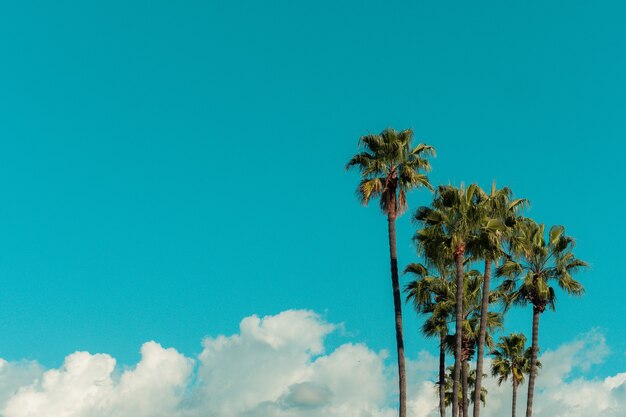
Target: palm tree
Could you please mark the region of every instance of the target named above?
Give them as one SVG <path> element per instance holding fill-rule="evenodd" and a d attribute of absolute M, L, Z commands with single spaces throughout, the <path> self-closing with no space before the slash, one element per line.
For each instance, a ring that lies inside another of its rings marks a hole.
<path fill-rule="evenodd" d="M 451 399 L 455 398 L 453 394 L 453 379 L 454 367 L 452 366 L 447 368 L 448 370 L 445 381 L 445 403 L 446 407 L 454 403 Z M 467 383 L 468 387 L 472 390 L 471 401 L 475 401 L 476 395 L 475 397 L 476 390 L 475 386 L 476 374 L 476 369 L 472 369 L 468 372 Z M 478 398 L 479 402 L 484 406 L 486 405 L 486 396 L 489 392 L 482 386 Z M 457 417 L 462 416 L 462 396 L 456 396 L 457 400 L 458 410 L 456 415 L 452 417 Z"/>
<path fill-rule="evenodd" d="M 417 223 L 423 225 L 422 229 L 417 232 L 414 239 L 423 247 L 427 257 L 431 258 L 435 257 L 438 250 L 450 253 L 453 257 L 456 269 L 456 320 L 455 365 L 453 385 L 454 396 L 458 396 L 461 371 L 461 350 L 463 311 L 462 300 L 463 296 L 464 267 L 466 244 L 474 236 L 480 217 L 479 205 L 481 196 L 478 185 L 470 185 L 467 189 L 462 186 L 458 188 L 450 186 L 439 186 L 431 207 L 420 207 L 413 218 Z M 457 412 L 458 404 L 453 401 L 453 417 Z"/>
<path fill-rule="evenodd" d="M 520 333 L 513 333 L 510 335 L 501 337 L 499 342 L 491 353 L 494 357 L 491 366 L 491 375 L 496 378 L 499 386 L 510 377 L 512 382 L 512 417 L 516 417 L 517 391 L 518 386 L 524 382 L 524 374 L 530 374 L 531 368 L 532 348 L 525 349 L 526 337 Z M 537 361 L 535 365 L 541 368 L 541 364 Z"/>
<path fill-rule="evenodd" d="M 435 150 L 431 145 L 419 144 L 412 149 L 411 142 L 414 133 L 410 130 L 399 131 L 389 128 L 377 135 L 365 135 L 360 138 L 359 144 L 363 151 L 355 155 L 347 164 L 345 169 L 357 168 L 362 176 L 356 193 L 363 204 L 367 205 L 372 198 L 379 197 L 381 210 L 387 215 L 392 285 L 394 305 L 399 381 L 399 417 L 406 417 L 406 379 L 402 325 L 401 298 L 398 274 L 396 242 L 396 220 L 407 208 L 406 193 L 411 190 L 422 186 L 432 190 L 427 175 L 423 174 L 431 169 L 427 156 L 434 156 Z"/>
<path fill-rule="evenodd" d="M 422 327 L 422 333 L 427 337 L 439 337 L 439 377 L 438 384 L 440 417 L 445 417 L 445 360 L 446 338 L 448 334 L 448 324 L 454 313 L 454 289 L 448 278 L 452 273 L 450 266 L 441 263 L 436 268 L 439 275 L 434 277 L 424 265 L 417 263 L 412 263 L 407 266 L 404 272 L 417 276 L 417 279 L 407 284 L 404 291 L 407 295 L 407 301 L 412 301 L 415 309 L 418 313 L 429 314 Z"/>
<path fill-rule="evenodd" d="M 480 313 L 483 283 L 483 277 L 478 271 L 472 270 L 467 273 L 465 279 L 463 303 L 465 312 L 464 312 L 462 324 L 463 334 L 461 341 L 461 400 L 462 414 L 465 416 L 469 415 L 469 404 L 468 395 L 470 395 L 468 384 L 468 373 L 469 367 L 468 363 L 474 355 L 478 341 L 481 317 Z M 502 314 L 494 312 L 489 312 L 486 316 L 486 325 L 487 331 L 485 337 L 485 341 L 489 348 L 493 346 L 491 334 L 493 331 L 502 327 L 503 319 Z M 450 348 L 455 348 L 456 339 L 455 336 L 448 336 L 447 343 Z M 475 405 L 476 398 L 471 398 L 472 403 Z M 478 391 L 474 390 L 474 395 Z"/>
<path fill-rule="evenodd" d="M 456 281 L 447 279 L 452 276 L 453 265 L 448 261 L 447 268 L 443 262 L 432 269 L 437 269 L 439 276 L 432 276 L 424 265 L 415 263 L 408 266 L 404 271 L 419 277 L 406 285 L 407 299 L 412 301 L 415 308 L 419 313 L 430 314 L 422 328 L 422 332 L 429 337 L 440 336 L 439 390 L 440 400 L 440 415 L 445 415 L 445 393 L 444 389 L 445 369 L 445 347 L 454 351 L 456 340 L 455 335 L 448 335 L 448 322 L 453 320 L 456 303 Z M 477 271 L 473 270 L 465 273 L 462 305 L 464 309 L 462 326 L 463 336 L 461 344 L 461 379 L 462 383 L 461 398 L 461 405 L 464 415 L 468 415 L 468 362 L 474 354 L 479 332 L 483 276 Z M 489 312 L 487 319 L 487 327 L 490 332 L 502 326 L 502 317 L 500 313 Z M 492 346 L 491 336 L 487 332 L 486 339 L 488 345 Z M 444 258 L 437 261 L 445 261 Z"/>
<path fill-rule="evenodd" d="M 493 261 L 498 259 L 503 255 L 502 244 L 507 235 L 512 229 L 518 217 L 517 212 L 522 208 L 527 206 L 527 199 L 512 199 L 512 191 L 507 186 L 496 191 L 495 180 L 492 185 L 491 194 L 481 196 L 481 203 L 482 212 L 481 227 L 474 242 L 473 252 L 484 260 L 484 273 L 479 332 L 477 342 L 477 351 L 476 368 L 477 372 L 476 385 L 476 392 L 480 393 L 482 383 L 484 352 L 490 294 L 490 284 Z M 480 408 L 478 398 L 474 398 L 473 417 L 480 417 Z"/>
<path fill-rule="evenodd" d="M 573 279 L 572 274 L 581 268 L 587 266 L 586 262 L 575 258 L 573 251 L 575 243 L 574 239 L 565 235 L 565 230 L 563 226 L 554 226 L 550 229 L 547 241 L 544 232 L 544 224 L 538 224 L 530 219 L 524 219 L 517 223 L 516 230 L 510 241 L 511 258 L 506 260 L 497 270 L 497 275 L 509 278 L 502 283 L 502 290 L 508 295 L 504 298 L 507 308 L 512 304 L 523 305 L 532 304 L 533 310 L 531 367 L 529 376 L 526 417 L 531 417 L 536 373 L 536 365 L 538 353 L 538 339 L 539 317 L 548 307 L 554 310 L 556 298 L 554 288 L 549 285 L 554 280 L 562 290 L 571 295 L 580 296 L 585 292 L 581 283 Z M 516 279 L 524 273 L 521 283 Z"/>

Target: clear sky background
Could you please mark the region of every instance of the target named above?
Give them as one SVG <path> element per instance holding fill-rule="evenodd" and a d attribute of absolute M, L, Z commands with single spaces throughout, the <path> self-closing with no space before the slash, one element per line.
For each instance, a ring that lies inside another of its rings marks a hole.
<path fill-rule="evenodd" d="M 562 223 L 578 243 L 576 254 L 592 266 L 578 276 L 588 290 L 583 299 L 558 298 L 557 312 L 542 315 L 540 345 L 551 349 L 595 327 L 604 332 L 612 353 L 604 364 L 589 371 L 604 375 L 624 368 L 625 345 L 623 268 L 626 202 L 623 171 L 626 130 L 626 4 L 622 2 L 486 2 L 479 4 L 386 1 L 246 2 L 166 2 L 162 1 L 20 2 L 2 5 L 0 29 L 0 357 L 11 360 L 34 359 L 48 366 L 60 366 L 64 356 L 77 350 L 109 353 L 125 364 L 137 362 L 139 345 L 151 339 L 190 355 L 199 353 L 202 336 L 236 333 L 240 319 L 251 314 L 268 315 L 294 308 L 312 309 L 345 326 L 345 333 L 331 336 L 331 344 L 349 340 L 392 351 L 395 347 L 385 219 L 375 205 L 363 209 L 354 196 L 358 174 L 344 172 L 343 166 L 355 151 L 359 136 L 389 127 L 415 129 L 416 139 L 437 147 L 431 178 L 434 184 L 476 182 L 487 188 L 493 179 L 533 203 L 528 215 L 549 225 Z M 421 321 L 406 307 L 405 326 L 408 354 L 437 347 L 417 334 Z M 414 229 L 406 215 L 398 223 L 400 266 L 417 260 L 411 240 Z M 506 329 L 530 332 L 531 309 L 512 312 Z M 427 190 L 410 195 L 411 211 L 430 200 Z"/>

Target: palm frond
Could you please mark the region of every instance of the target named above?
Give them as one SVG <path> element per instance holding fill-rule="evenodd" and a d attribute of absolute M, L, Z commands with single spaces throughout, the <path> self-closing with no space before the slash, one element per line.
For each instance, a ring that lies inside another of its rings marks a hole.
<path fill-rule="evenodd" d="M 365 178 L 361 180 L 356 192 L 357 196 L 360 200 L 363 205 L 367 206 L 370 200 L 379 196 L 383 193 L 384 187 L 383 182 L 378 178 Z"/>
<path fill-rule="evenodd" d="M 520 275 L 525 270 L 522 264 L 511 259 L 507 259 L 501 266 L 496 269 L 496 275 L 504 277 L 514 278 Z"/>

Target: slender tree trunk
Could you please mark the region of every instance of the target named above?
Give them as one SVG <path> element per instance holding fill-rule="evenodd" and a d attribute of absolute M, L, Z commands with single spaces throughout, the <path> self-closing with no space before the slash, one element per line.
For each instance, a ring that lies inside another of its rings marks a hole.
<path fill-rule="evenodd" d="M 538 351 L 538 331 L 539 323 L 540 309 L 536 307 L 533 307 L 533 314 L 532 337 L 532 353 L 530 371 L 528 382 L 528 393 L 527 400 L 526 417 L 532 417 L 532 407 L 533 403 L 535 379 L 537 371 L 536 365 L 537 361 Z"/>
<path fill-rule="evenodd" d="M 402 315 L 401 304 L 401 297 L 399 284 L 397 255 L 396 242 L 396 223 L 395 198 L 393 198 L 388 216 L 388 228 L 391 266 L 391 274 L 393 293 L 395 317 L 395 322 L 397 349 L 398 370 L 399 380 L 399 417 L 406 417 L 406 378 L 403 337 Z"/>
<path fill-rule="evenodd" d="M 477 353 L 476 372 L 475 391 L 473 409 L 473 417 L 479 417 L 480 411 L 480 397 L 483 369 L 484 350 L 487 324 L 489 302 L 491 273 L 492 267 L 492 260 L 486 257 L 485 261 L 483 287 L 482 294 L 482 299 L 478 345 Z"/>
<path fill-rule="evenodd" d="M 516 417 L 516 413 L 517 395 L 517 381 L 515 378 L 515 376 L 513 376 L 513 386 L 512 405 L 512 417 Z"/>
<path fill-rule="evenodd" d="M 469 403 L 468 380 L 468 363 L 466 359 L 462 363 L 462 397 L 463 415 L 468 416 Z"/>
<path fill-rule="evenodd" d="M 464 272 L 463 265 L 465 245 L 463 242 L 454 250 L 454 258 L 456 266 L 456 318 L 455 351 L 454 353 L 455 359 L 453 385 L 453 403 L 452 415 L 457 415 L 457 410 L 459 407 L 458 401 L 459 395 L 461 367 L 462 324 L 463 318 L 463 288 Z"/>
<path fill-rule="evenodd" d="M 439 364 L 439 403 L 440 417 L 446 417 L 445 404 L 445 340 L 446 334 L 442 332 L 440 338 Z"/>

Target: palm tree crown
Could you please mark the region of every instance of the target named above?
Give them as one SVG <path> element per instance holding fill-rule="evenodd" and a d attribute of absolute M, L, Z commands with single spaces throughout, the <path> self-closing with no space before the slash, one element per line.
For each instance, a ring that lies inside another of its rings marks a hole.
<path fill-rule="evenodd" d="M 505 255 L 503 248 L 503 244 L 508 236 L 512 233 L 519 218 L 518 212 L 522 209 L 528 206 L 528 200 L 519 198 L 513 199 L 512 190 L 508 187 L 501 188 L 496 190 L 494 185 L 491 194 L 487 195 L 482 189 L 477 188 L 476 193 L 480 195 L 476 199 L 479 204 L 477 208 L 477 223 L 476 233 L 471 240 L 468 241 L 468 246 L 471 246 L 470 253 L 477 259 L 487 259 L 496 260 Z"/>
<path fill-rule="evenodd" d="M 549 283 L 554 280 L 562 290 L 569 294 L 579 296 L 584 294 L 584 288 L 581 283 L 572 278 L 572 274 L 581 268 L 586 267 L 587 263 L 576 258 L 572 252 L 575 245 L 574 239 L 565 235 L 565 230 L 563 226 L 553 226 L 550 230 L 546 241 L 543 224 L 538 224 L 530 219 L 526 218 L 517 223 L 515 234 L 511 238 L 510 247 L 512 256 L 503 263 L 497 270 L 497 275 L 507 277 L 501 288 L 508 294 L 506 298 L 507 305 L 514 304 L 524 305 L 530 302 L 541 314 L 547 307 L 554 309 L 556 298 L 554 289 Z M 525 274 L 519 285 L 516 278 Z"/>
<path fill-rule="evenodd" d="M 522 384 L 525 379 L 524 375 L 530 373 L 531 355 L 531 349 L 525 347 L 526 337 L 520 333 L 513 333 L 510 335 L 501 337 L 495 348 L 491 353 L 494 357 L 491 366 L 491 372 L 492 376 L 497 378 L 498 386 L 509 379 L 514 380 L 516 385 Z M 540 366 L 539 361 L 535 365 Z"/>
<path fill-rule="evenodd" d="M 491 353 L 494 357 L 492 363 L 491 370 L 492 376 L 497 377 L 498 386 L 510 378 L 512 382 L 512 417 L 516 417 L 517 401 L 517 392 L 518 386 L 524 382 L 524 374 L 532 374 L 534 367 L 542 367 L 539 361 L 535 361 L 535 366 L 531 366 L 533 359 L 533 348 L 526 349 L 525 346 L 526 339 L 524 335 L 519 333 L 514 333 L 508 336 L 502 336 L 496 347 Z"/>
<path fill-rule="evenodd" d="M 372 198 L 380 197 L 380 207 L 385 214 L 392 213 L 396 215 L 402 214 L 407 208 L 406 193 L 412 189 L 422 186 L 432 190 L 432 186 L 424 172 L 430 171 L 431 165 L 426 157 L 435 155 L 434 147 L 420 143 L 411 149 L 413 133 L 410 129 L 399 131 L 389 128 L 377 135 L 365 135 L 360 138 L 359 144 L 364 150 L 353 157 L 346 165 L 346 170 L 355 167 L 359 169 L 362 177 L 357 190 L 357 195 L 363 204 L 367 205 Z"/>
<path fill-rule="evenodd" d="M 439 186 L 431 207 L 420 207 L 413 218 L 417 223 L 425 226 L 415 234 L 415 241 L 425 249 L 425 255 L 430 258 L 431 254 L 427 249 L 438 250 L 442 247 L 449 248 L 452 255 L 460 250 L 465 251 L 465 246 L 476 237 L 476 232 L 481 220 L 481 204 L 487 196 L 477 185 L 473 184 L 468 187 Z"/>

